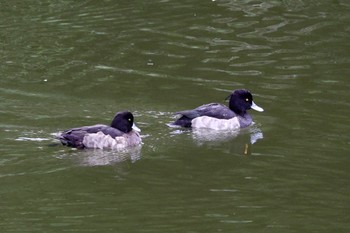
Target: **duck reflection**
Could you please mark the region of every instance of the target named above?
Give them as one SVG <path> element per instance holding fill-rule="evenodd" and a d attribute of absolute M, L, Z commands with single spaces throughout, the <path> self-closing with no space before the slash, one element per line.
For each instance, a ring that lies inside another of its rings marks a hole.
<path fill-rule="evenodd" d="M 80 166 L 90 166 L 88 167 L 97 166 L 104 166 L 117 164 L 129 161 L 133 164 L 141 158 L 141 145 L 130 148 L 126 148 L 121 150 L 101 150 L 97 149 L 85 150 L 79 150 L 71 157 L 74 161 L 74 162 Z"/>
<path fill-rule="evenodd" d="M 209 129 L 202 129 L 204 128 L 199 129 L 193 128 L 192 131 L 192 137 L 196 144 L 200 146 L 219 146 L 224 150 L 230 153 L 235 153 L 247 155 L 251 154 L 251 149 L 252 145 L 258 141 L 263 139 L 263 133 L 260 128 L 254 125 L 254 126 L 247 128 L 239 130 L 231 131 L 221 131 Z"/>

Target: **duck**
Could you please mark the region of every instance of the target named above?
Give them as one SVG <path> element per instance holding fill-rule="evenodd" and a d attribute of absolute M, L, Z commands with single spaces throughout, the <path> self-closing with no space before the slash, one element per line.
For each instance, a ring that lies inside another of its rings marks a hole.
<path fill-rule="evenodd" d="M 128 111 L 124 111 L 116 113 L 110 125 L 100 124 L 94 124 L 96 125 L 78 127 L 66 130 L 59 134 L 58 138 L 63 145 L 70 147 L 81 149 L 122 149 L 136 146 L 141 144 L 142 142 L 139 132 L 142 131 L 134 124 L 134 117 L 132 113 Z"/>
<path fill-rule="evenodd" d="M 196 108 L 191 110 L 187 110 L 176 112 L 175 115 L 181 116 L 174 122 L 170 124 L 173 126 L 178 126 L 188 128 L 195 128 L 199 129 L 202 128 L 218 130 L 238 130 L 249 126 L 253 124 L 253 120 L 251 115 L 246 111 L 252 109 L 262 113 L 264 109 L 258 106 L 253 100 L 253 96 L 249 90 L 243 89 L 237 89 L 232 92 L 225 100 L 229 99 L 228 107 L 222 104 L 218 103 L 211 103 L 202 105 Z"/>

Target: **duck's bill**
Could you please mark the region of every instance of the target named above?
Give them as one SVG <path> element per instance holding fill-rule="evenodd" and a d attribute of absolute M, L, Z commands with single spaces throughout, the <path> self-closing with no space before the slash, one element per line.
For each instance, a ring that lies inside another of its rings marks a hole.
<path fill-rule="evenodd" d="M 133 123 L 132 129 L 138 132 L 141 132 L 141 129 L 139 128 L 134 124 Z"/>
<path fill-rule="evenodd" d="M 252 101 L 252 105 L 251 108 L 259 112 L 263 112 L 264 110 L 264 109 L 260 107 L 253 102 Z"/>

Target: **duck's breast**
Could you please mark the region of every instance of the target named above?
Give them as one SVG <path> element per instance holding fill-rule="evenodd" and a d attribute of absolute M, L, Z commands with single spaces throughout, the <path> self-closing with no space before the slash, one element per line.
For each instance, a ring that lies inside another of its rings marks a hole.
<path fill-rule="evenodd" d="M 141 144 L 142 141 L 140 135 L 137 131 L 133 130 L 132 131 L 128 133 L 123 135 L 123 138 L 125 139 L 120 139 L 121 141 L 125 140 L 125 142 L 129 148 L 130 147 L 135 146 Z M 118 137 L 114 138 L 117 140 L 119 140 Z"/>

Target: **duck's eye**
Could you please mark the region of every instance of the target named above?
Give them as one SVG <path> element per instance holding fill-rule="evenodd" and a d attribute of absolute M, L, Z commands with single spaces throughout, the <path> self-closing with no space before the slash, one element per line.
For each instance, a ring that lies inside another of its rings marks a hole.
<path fill-rule="evenodd" d="M 131 118 L 127 118 L 129 119 L 127 120 L 131 122 Z"/>
<path fill-rule="evenodd" d="M 245 102 L 249 102 L 249 98 L 244 99 L 247 101 Z"/>

